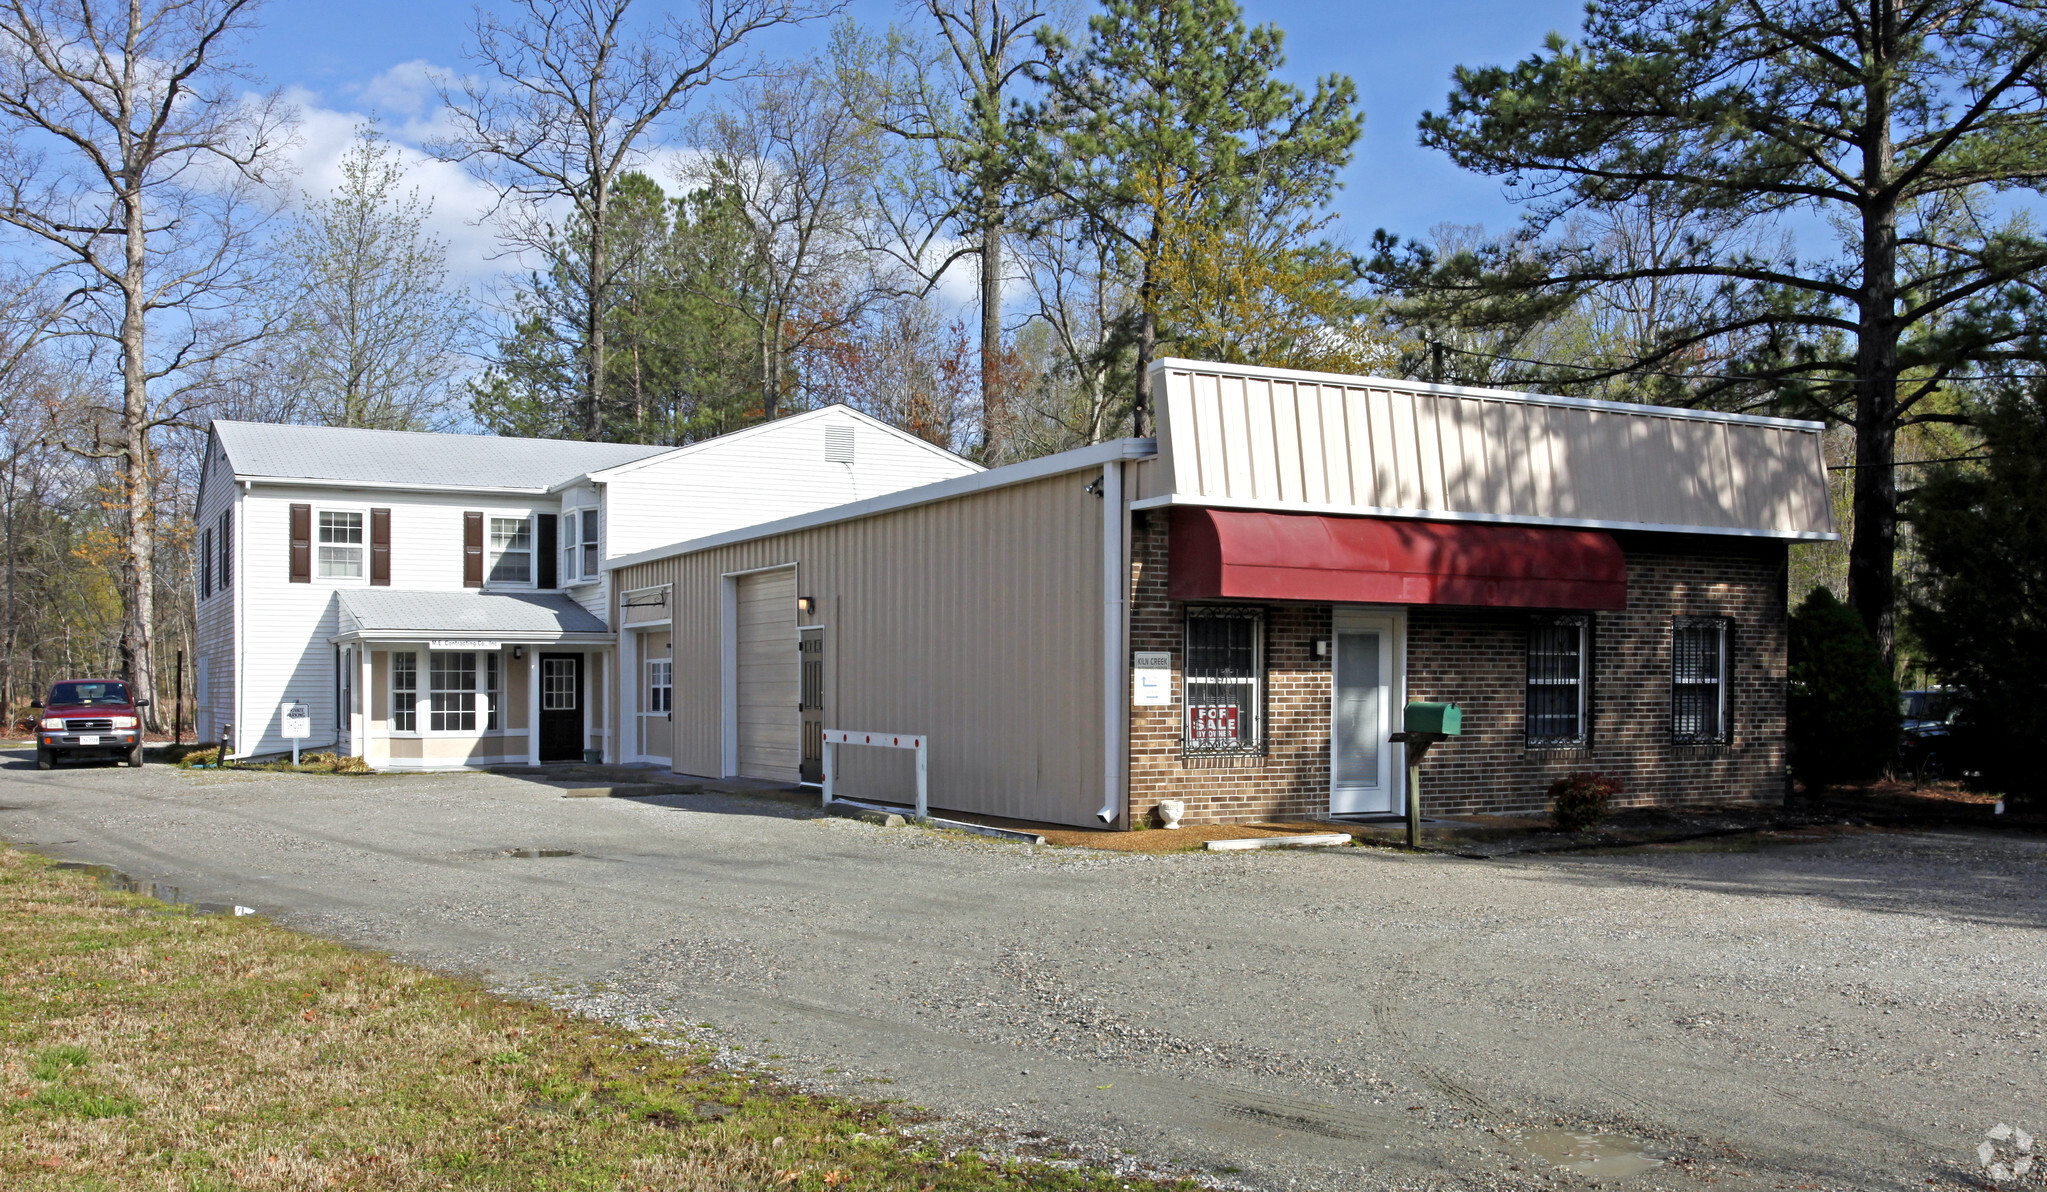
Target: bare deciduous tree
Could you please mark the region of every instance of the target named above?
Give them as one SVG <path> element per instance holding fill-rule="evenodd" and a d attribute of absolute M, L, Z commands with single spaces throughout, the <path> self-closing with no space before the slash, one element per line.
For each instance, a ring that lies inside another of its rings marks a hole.
<path fill-rule="evenodd" d="M 290 113 L 274 98 L 252 100 L 236 85 L 243 77 L 224 54 L 249 23 L 256 0 L 9 0 L 0 6 L 0 124 L 8 133 L 0 149 L 0 222 L 24 234 L 74 289 L 62 331 L 84 338 L 93 361 L 111 360 L 119 369 L 119 407 L 87 421 L 72 449 L 117 463 L 123 492 L 122 661 L 139 697 L 155 699 L 153 647 L 156 563 L 154 430 L 185 418 L 197 394 L 184 380 L 235 343 L 217 333 L 227 305 L 248 291 L 245 263 L 263 212 L 251 195 L 274 162 Z"/>
<path fill-rule="evenodd" d="M 930 40 L 899 36 L 889 42 L 874 121 L 921 151 L 900 178 L 901 205 L 890 204 L 891 250 L 932 287 L 956 262 L 971 258 L 978 263 L 982 456 L 992 459 L 999 451 L 1003 362 L 1002 286 L 1006 276 L 1004 240 L 1018 203 L 1024 158 L 1017 105 L 1019 89 L 1028 85 L 1031 71 L 1042 66 L 1034 27 L 1046 19 L 1048 5 L 1037 0 L 919 0 L 933 30 Z M 949 251 L 932 252 L 940 235 L 955 241 Z"/>
<path fill-rule="evenodd" d="M 752 235 L 748 284 L 737 294 L 742 314 L 756 330 L 764 416 L 773 418 L 789 384 L 789 358 L 810 343 L 858 321 L 866 307 L 890 288 L 875 271 L 878 261 L 865 247 L 873 210 L 867 199 L 881 167 L 880 136 L 820 66 L 803 64 L 771 78 L 744 83 L 697 125 L 697 142 L 704 155 L 683 171 L 690 185 L 711 189 L 736 200 Z M 732 301 L 730 294 L 708 293 L 713 301 Z"/>
<path fill-rule="evenodd" d="M 368 125 L 341 162 L 342 183 L 327 198 L 309 201 L 306 212 L 275 246 L 271 296 L 279 332 L 266 351 L 271 388 L 283 398 L 273 413 L 282 420 L 310 420 L 328 425 L 413 430 L 441 429 L 448 421 L 448 382 L 460 368 L 471 315 L 466 299 L 446 286 L 447 246 L 424 230 L 433 206 L 416 191 L 402 191 L 404 169 L 394 148 Z"/>
<path fill-rule="evenodd" d="M 473 29 L 476 42 L 470 56 L 480 75 L 441 88 L 455 131 L 431 146 L 444 159 L 469 163 L 498 193 L 501 234 L 514 249 L 554 259 L 570 234 L 583 241 L 576 249 L 584 437 L 602 439 L 606 374 L 605 317 L 616 266 L 607 250 L 612 230 L 612 190 L 621 175 L 642 165 L 652 136 L 701 88 L 737 80 L 755 71 L 738 53 L 747 36 L 765 28 L 800 21 L 839 6 L 834 0 L 697 0 L 688 17 L 671 17 L 651 31 L 627 28 L 631 0 L 516 0 L 521 17 L 512 23 L 481 13 Z M 565 207 L 573 217 L 558 222 L 555 215 Z"/>

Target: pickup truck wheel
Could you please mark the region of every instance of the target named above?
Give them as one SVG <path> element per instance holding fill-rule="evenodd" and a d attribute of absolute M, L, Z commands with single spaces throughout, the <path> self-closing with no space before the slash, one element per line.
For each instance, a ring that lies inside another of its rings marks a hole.
<path fill-rule="evenodd" d="M 144 745 L 139 739 L 128 753 L 126 760 L 127 765 L 132 768 L 141 768 L 144 764 Z"/>
<path fill-rule="evenodd" d="M 50 750 L 38 748 L 36 752 L 36 769 L 46 771 L 54 768 L 54 754 Z"/>

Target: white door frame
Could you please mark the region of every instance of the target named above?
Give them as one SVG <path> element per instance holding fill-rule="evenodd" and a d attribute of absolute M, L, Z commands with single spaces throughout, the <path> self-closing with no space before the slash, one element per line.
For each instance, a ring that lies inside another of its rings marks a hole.
<path fill-rule="evenodd" d="M 664 621 L 639 623 L 628 627 L 632 657 L 632 676 L 629 683 L 634 688 L 631 705 L 632 738 L 630 742 L 633 760 L 644 763 L 659 762 L 673 764 L 674 734 L 672 719 L 673 683 L 673 643 L 672 622 Z M 646 637 L 657 633 L 670 635 L 671 641 L 667 659 L 671 664 L 670 711 L 665 714 L 670 722 L 670 757 L 645 753 L 646 719 L 657 714 L 645 709 L 647 690 L 647 666 L 653 659 L 647 649 Z M 622 680 L 626 669 L 622 662 L 620 669 Z"/>
<path fill-rule="evenodd" d="M 1386 635 L 1388 667 L 1385 684 L 1388 695 L 1384 712 L 1386 734 L 1398 731 L 1400 710 L 1406 704 L 1407 609 L 1403 606 L 1363 605 L 1334 605 L 1332 611 L 1329 669 L 1329 793 L 1332 814 L 1351 814 L 1337 809 L 1337 698 L 1338 634 L 1348 630 L 1378 630 Z M 1406 808 L 1405 769 L 1398 750 L 1389 742 L 1381 749 L 1380 766 L 1392 802 L 1388 814 L 1403 814 Z"/>

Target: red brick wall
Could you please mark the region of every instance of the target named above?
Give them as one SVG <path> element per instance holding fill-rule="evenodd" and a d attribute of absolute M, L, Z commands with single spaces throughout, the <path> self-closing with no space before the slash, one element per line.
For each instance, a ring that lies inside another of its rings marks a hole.
<path fill-rule="evenodd" d="M 1527 612 L 1414 606 L 1408 610 L 1408 697 L 1455 700 L 1463 707 L 1465 735 L 1435 748 L 1422 769 L 1425 814 L 1543 810 L 1550 782 L 1575 770 L 1599 770 L 1621 779 L 1619 806 L 1777 800 L 1782 796 L 1785 658 L 1785 547 L 1777 542 L 1654 535 L 1618 535 L 1629 562 L 1629 608 L 1595 614 L 1591 744 L 1577 750 L 1527 750 L 1522 736 Z M 1331 637 L 1329 605 L 1267 605 L 1268 749 L 1262 757 L 1183 757 L 1179 671 L 1183 649 L 1183 605 L 1166 599 L 1167 519 L 1151 515 L 1133 527 L 1131 651 L 1170 651 L 1175 666 L 1175 705 L 1131 710 L 1130 808 L 1133 819 L 1149 819 L 1163 797 L 1186 800 L 1188 822 L 1317 817 L 1328 807 L 1329 671 L 1313 644 Z M 1731 616 L 1730 739 L 1725 746 L 1674 746 L 1669 733 L 1670 618 L 1675 615 Z"/>

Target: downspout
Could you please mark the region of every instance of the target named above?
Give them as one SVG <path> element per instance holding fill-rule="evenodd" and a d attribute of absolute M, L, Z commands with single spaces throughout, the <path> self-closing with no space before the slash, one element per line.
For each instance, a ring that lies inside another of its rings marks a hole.
<path fill-rule="evenodd" d="M 1105 825 L 1113 824 L 1122 812 L 1125 799 L 1124 785 L 1127 760 L 1126 734 L 1128 713 L 1125 670 L 1126 598 L 1129 576 L 1126 547 L 1127 510 L 1125 505 L 1123 478 L 1124 460 L 1119 457 L 1103 464 L 1100 495 L 1103 503 L 1103 686 L 1104 802 L 1096 817 Z"/>
<path fill-rule="evenodd" d="M 238 545 L 246 530 L 247 499 L 252 492 L 253 482 L 245 479 L 242 485 L 243 499 L 232 502 L 229 507 L 232 512 L 230 553 L 235 624 L 235 645 L 234 684 L 230 702 L 230 726 L 233 730 L 233 758 L 249 756 L 244 747 L 246 729 L 243 723 L 241 699 L 245 690 L 247 654 L 246 648 L 247 606 L 244 598 L 249 580 L 248 571 Z"/>

